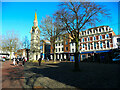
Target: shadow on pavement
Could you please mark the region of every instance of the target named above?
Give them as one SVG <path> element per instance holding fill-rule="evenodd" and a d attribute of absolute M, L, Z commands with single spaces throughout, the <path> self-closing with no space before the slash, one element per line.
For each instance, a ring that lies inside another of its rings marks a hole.
<path fill-rule="evenodd" d="M 25 67 L 26 81 L 26 85 L 28 85 L 32 87 L 33 88 L 36 81 L 38 77 L 44 78 L 42 77 L 47 77 L 54 80 L 66 84 L 64 85 L 68 85 L 79 88 L 120 88 L 119 84 L 120 82 L 120 77 L 119 79 L 120 74 L 119 71 L 120 67 L 119 65 L 111 64 L 105 64 L 89 63 L 80 63 L 80 66 L 81 72 L 72 72 L 74 64 L 71 62 L 60 62 L 62 63 L 54 64 L 47 64 L 39 66 L 38 67 L 36 63 L 36 67 L 30 67 L 32 68 L 27 69 L 27 67 Z M 27 76 L 27 73 L 34 73 L 33 75 L 29 76 Z M 31 84 L 30 81 L 31 77 L 33 80 L 33 81 Z M 29 67 L 30 63 L 27 63 L 26 66 L 28 65 Z M 32 66 L 32 64 L 30 65 Z"/>

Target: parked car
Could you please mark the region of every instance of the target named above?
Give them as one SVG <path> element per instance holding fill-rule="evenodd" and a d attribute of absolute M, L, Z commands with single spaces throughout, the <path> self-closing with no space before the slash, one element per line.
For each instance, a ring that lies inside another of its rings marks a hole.
<path fill-rule="evenodd" d="M 111 60 L 114 62 L 120 62 L 120 55 L 119 55 L 113 59 Z"/>

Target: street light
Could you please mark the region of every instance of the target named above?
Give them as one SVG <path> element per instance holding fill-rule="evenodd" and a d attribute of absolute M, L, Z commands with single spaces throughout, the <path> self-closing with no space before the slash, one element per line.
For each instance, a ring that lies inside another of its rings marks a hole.
<path fill-rule="evenodd" d="M 80 62 L 81 60 L 81 50 L 79 51 L 80 53 Z"/>

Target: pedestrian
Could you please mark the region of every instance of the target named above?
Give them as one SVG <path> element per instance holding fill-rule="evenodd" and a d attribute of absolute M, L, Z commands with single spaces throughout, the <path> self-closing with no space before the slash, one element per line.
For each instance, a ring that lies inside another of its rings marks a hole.
<path fill-rule="evenodd" d="M 47 60 L 49 63 L 49 58 L 47 56 Z"/>
<path fill-rule="evenodd" d="M 5 62 L 5 57 L 3 57 L 3 62 Z"/>
<path fill-rule="evenodd" d="M 25 62 L 27 62 L 27 58 L 25 56 Z"/>
<path fill-rule="evenodd" d="M 18 57 L 16 58 L 17 62 L 17 67 L 19 64 L 19 58 Z"/>
<path fill-rule="evenodd" d="M 15 58 L 13 58 L 13 65 L 15 65 Z"/>
<path fill-rule="evenodd" d="M 25 57 L 23 57 L 22 60 L 22 66 L 24 66 L 25 62 Z"/>
<path fill-rule="evenodd" d="M 41 61 L 42 59 L 41 57 L 38 59 L 39 63 L 39 67 L 41 65 Z"/>

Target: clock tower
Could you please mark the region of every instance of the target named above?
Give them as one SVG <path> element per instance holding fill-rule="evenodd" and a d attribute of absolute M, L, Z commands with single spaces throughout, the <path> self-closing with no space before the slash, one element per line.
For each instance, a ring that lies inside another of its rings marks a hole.
<path fill-rule="evenodd" d="M 35 11 L 35 18 L 33 24 L 33 25 L 30 32 L 31 34 L 31 40 L 30 53 L 30 60 L 38 60 L 40 57 L 40 29 L 38 27 L 37 15 Z"/>

